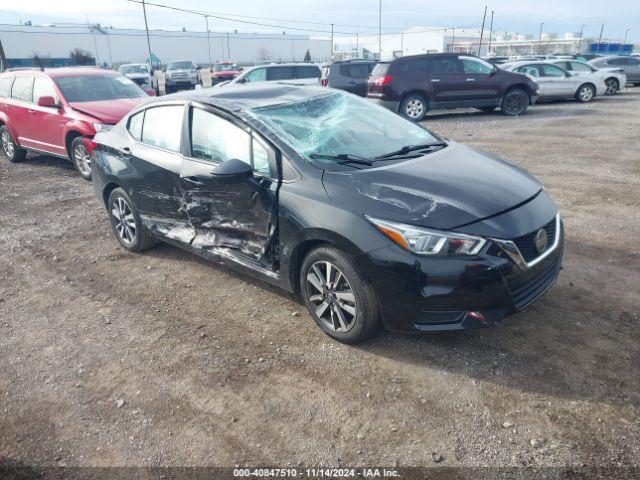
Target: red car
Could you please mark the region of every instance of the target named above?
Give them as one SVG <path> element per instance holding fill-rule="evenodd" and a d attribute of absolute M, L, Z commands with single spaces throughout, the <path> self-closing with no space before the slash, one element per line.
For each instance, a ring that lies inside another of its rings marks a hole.
<path fill-rule="evenodd" d="M 232 80 L 241 73 L 236 64 L 232 62 L 218 62 L 213 68 L 212 81 L 212 85 L 226 81 Z"/>
<path fill-rule="evenodd" d="M 97 132 L 108 130 L 135 106 L 148 98 L 148 94 L 132 81 L 119 73 L 91 68 L 58 68 L 42 70 L 22 70 L 6 72 L 0 75 L 0 138 L 4 155 L 12 162 L 18 162 L 25 158 L 28 151 L 44 153 L 70 159 L 84 179 L 91 180 L 91 169 L 90 158 L 84 140 L 93 137 Z"/>

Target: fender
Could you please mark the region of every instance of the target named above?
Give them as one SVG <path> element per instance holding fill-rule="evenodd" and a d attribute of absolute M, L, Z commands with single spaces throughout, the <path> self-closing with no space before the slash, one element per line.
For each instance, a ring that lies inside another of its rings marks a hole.
<path fill-rule="evenodd" d="M 66 140 L 70 132 L 76 132 L 81 135 L 92 138 L 96 133 L 95 129 L 93 127 L 90 123 L 86 121 L 78 120 L 74 119 L 69 121 L 64 127 L 63 132 L 63 136 L 61 144 L 65 146 L 66 150 L 67 146 Z"/>

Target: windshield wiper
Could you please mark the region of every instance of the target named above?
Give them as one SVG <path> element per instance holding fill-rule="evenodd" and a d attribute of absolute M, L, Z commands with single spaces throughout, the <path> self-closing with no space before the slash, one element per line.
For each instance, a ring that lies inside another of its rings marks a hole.
<path fill-rule="evenodd" d="M 322 159 L 335 161 L 337 163 L 349 163 L 365 165 L 372 166 L 372 161 L 365 158 L 360 157 L 349 154 L 337 154 L 337 155 L 319 154 L 313 153 L 309 155 L 309 158 L 314 159 L 322 160 Z"/>
<path fill-rule="evenodd" d="M 382 155 L 375 157 L 374 160 L 380 160 L 406 154 L 410 152 L 421 150 L 434 147 L 441 147 L 443 148 L 447 146 L 447 143 L 443 142 L 432 142 L 428 143 L 413 145 L 407 145 L 395 151 Z"/>

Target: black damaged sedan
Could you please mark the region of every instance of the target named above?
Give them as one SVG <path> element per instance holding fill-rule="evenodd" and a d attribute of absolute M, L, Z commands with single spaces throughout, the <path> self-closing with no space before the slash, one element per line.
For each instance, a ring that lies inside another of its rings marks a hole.
<path fill-rule="evenodd" d="M 92 181 L 97 195 L 106 207 L 115 237 L 123 247 L 135 253 L 151 247 L 158 241 L 167 242 L 301 295 L 313 319 L 324 332 L 344 343 L 357 343 L 383 327 L 400 332 L 456 330 L 489 326 L 532 303 L 555 283 L 563 257 L 563 224 L 553 202 L 533 176 L 512 163 L 440 137 L 395 114 L 346 92 L 278 84 L 192 91 L 153 100 L 135 109 L 110 131 L 99 133 L 93 141 Z"/>

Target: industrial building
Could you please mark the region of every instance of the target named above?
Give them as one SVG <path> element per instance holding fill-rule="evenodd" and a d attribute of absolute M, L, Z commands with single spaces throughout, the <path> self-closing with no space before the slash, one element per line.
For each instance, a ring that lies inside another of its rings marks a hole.
<path fill-rule="evenodd" d="M 98 65 L 117 66 L 123 63 L 148 61 L 149 55 L 145 30 L 106 28 L 97 25 L 79 25 L 61 24 L 43 26 L 21 25 L 0 25 L 0 43 L 10 67 L 29 64 L 36 55 L 48 64 L 58 65 L 68 61 L 72 50 L 79 48 L 89 53 Z M 152 57 L 163 64 L 176 59 L 191 59 L 200 65 L 208 65 L 210 51 L 212 62 L 230 59 L 246 66 L 257 62 L 302 61 L 308 49 L 314 63 L 329 60 L 331 53 L 330 39 L 324 38 L 320 39 L 302 35 L 228 32 L 205 32 L 150 30 L 149 35 Z"/>

